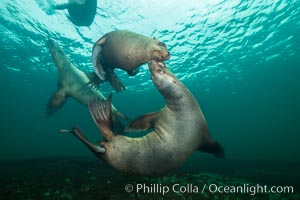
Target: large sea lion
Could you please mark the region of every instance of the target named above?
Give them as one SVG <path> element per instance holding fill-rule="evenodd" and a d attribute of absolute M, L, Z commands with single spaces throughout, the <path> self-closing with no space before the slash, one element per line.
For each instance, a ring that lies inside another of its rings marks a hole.
<path fill-rule="evenodd" d="M 107 33 L 103 36 L 94 44 L 92 52 L 92 61 L 94 69 L 96 74 L 100 80 L 100 82 L 109 81 L 113 88 L 117 91 L 125 90 L 125 87 L 118 78 L 114 72 L 114 69 L 117 68 L 127 71 L 130 76 L 135 76 L 138 72 L 138 67 L 152 60 L 160 61 L 161 62 L 170 59 L 170 54 L 165 44 L 155 38 L 148 37 L 140 34 L 124 30 L 118 30 Z"/>
<path fill-rule="evenodd" d="M 149 128 L 153 128 L 153 130 L 144 136 L 137 138 L 132 138 L 115 134 L 112 130 L 111 117 L 111 97 L 104 101 L 94 100 L 89 103 L 89 109 L 92 117 L 100 130 L 105 141 L 97 145 L 92 144 L 85 138 L 80 130 L 76 126 L 71 130 L 60 130 L 63 132 L 71 132 L 83 142 L 96 156 L 109 164 L 116 169 L 127 173 L 141 175 L 152 176 L 161 175 L 178 167 L 197 149 L 204 152 L 210 153 L 218 157 L 224 157 L 224 150 L 217 142 L 213 140 L 209 134 L 207 124 L 204 116 L 196 100 L 190 91 L 168 70 L 164 64 L 152 60 L 149 65 L 153 82 L 166 101 L 166 106 L 159 112 L 147 114 L 136 119 L 128 125 L 130 130 L 145 130 Z"/>
<path fill-rule="evenodd" d="M 90 100 L 96 98 L 104 100 L 106 99 L 100 91 L 94 87 L 88 84 L 90 81 L 88 74 L 80 70 L 73 65 L 67 57 L 64 52 L 54 40 L 49 39 L 47 44 L 52 56 L 58 70 L 59 77 L 58 82 L 58 90 L 53 94 L 48 103 L 46 109 L 46 115 L 49 116 L 51 115 L 63 106 L 66 101 L 68 97 L 72 97 L 79 102 L 85 105 L 87 105 Z M 114 123 L 117 127 L 124 123 L 127 123 L 130 119 L 121 113 L 112 105 L 112 114 Z"/>
<path fill-rule="evenodd" d="M 92 23 L 96 14 L 97 2 L 97 0 L 69 0 L 68 3 L 56 5 L 55 4 L 54 9 L 61 10 L 68 9 L 69 17 L 70 21 L 76 25 L 79 26 L 90 26 Z"/>

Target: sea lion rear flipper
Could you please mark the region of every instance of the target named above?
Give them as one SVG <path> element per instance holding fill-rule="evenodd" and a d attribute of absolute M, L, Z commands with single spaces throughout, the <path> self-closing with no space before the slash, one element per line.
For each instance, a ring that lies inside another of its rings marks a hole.
<path fill-rule="evenodd" d="M 198 148 L 198 150 L 203 152 L 213 154 L 215 157 L 220 158 L 224 158 L 225 154 L 224 148 L 217 142 L 212 140 L 211 138 L 207 143 Z"/>
<path fill-rule="evenodd" d="M 58 90 L 57 92 L 52 95 L 48 102 L 46 109 L 46 117 L 48 117 L 50 116 L 62 107 L 64 107 L 63 106 L 67 99 L 67 96 L 66 96 L 64 91 L 62 90 Z"/>
<path fill-rule="evenodd" d="M 119 79 L 112 69 L 108 68 L 110 69 L 107 69 L 107 71 L 108 79 L 112 87 L 118 92 L 123 91 L 121 90 L 126 90 L 126 88 Z"/>
<path fill-rule="evenodd" d="M 69 130 L 63 129 L 60 130 L 61 133 L 71 133 L 75 136 L 89 148 L 96 156 L 101 158 L 101 157 L 106 151 L 106 149 L 105 148 L 98 145 L 96 145 L 88 141 L 88 139 L 84 136 L 79 128 L 75 125 Z"/>
<path fill-rule="evenodd" d="M 112 112 L 111 100 L 112 98 L 112 92 L 107 100 L 91 99 L 93 100 L 89 101 L 88 106 L 90 113 L 95 123 L 101 132 L 103 137 L 106 141 L 110 141 L 113 136 L 114 138 L 114 134 L 112 131 L 113 128 L 111 112 Z"/>
<path fill-rule="evenodd" d="M 142 116 L 138 117 L 129 123 L 127 127 L 124 130 L 124 132 L 134 132 L 145 131 L 149 129 L 154 127 L 154 125 L 158 118 L 159 112 L 153 112 Z"/>

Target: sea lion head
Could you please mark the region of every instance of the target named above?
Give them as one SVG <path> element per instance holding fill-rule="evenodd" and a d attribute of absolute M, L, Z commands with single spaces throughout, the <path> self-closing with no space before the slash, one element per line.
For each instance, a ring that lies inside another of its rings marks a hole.
<path fill-rule="evenodd" d="M 162 62 L 170 59 L 170 54 L 165 43 L 160 41 L 154 37 L 153 40 L 151 56 L 151 60 L 156 60 L 154 61 Z"/>
<path fill-rule="evenodd" d="M 66 64 L 70 64 L 69 60 L 66 56 L 64 51 L 63 50 L 54 40 L 50 39 L 47 41 L 47 45 L 49 49 L 53 59 L 54 60 L 56 65 L 59 69 L 66 65 Z"/>
<path fill-rule="evenodd" d="M 151 74 L 151 78 L 153 82 L 159 91 L 167 100 L 170 99 L 177 99 L 181 97 L 182 97 L 181 91 L 183 90 L 181 88 L 182 86 L 178 80 L 169 70 L 164 63 L 151 60 L 148 64 Z"/>

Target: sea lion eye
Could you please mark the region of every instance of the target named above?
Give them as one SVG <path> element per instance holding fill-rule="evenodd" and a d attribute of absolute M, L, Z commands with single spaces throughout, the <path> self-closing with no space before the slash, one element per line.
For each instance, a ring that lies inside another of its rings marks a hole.
<path fill-rule="evenodd" d="M 159 46 L 166 47 L 166 44 L 163 42 L 159 42 Z"/>

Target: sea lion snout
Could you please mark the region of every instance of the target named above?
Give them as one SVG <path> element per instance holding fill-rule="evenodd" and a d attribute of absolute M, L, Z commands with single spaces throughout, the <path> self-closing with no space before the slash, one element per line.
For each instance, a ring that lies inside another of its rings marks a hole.
<path fill-rule="evenodd" d="M 154 51 L 154 56 L 156 61 L 161 62 L 165 61 L 170 59 L 171 55 L 169 51 L 165 48 L 159 51 Z"/>
<path fill-rule="evenodd" d="M 69 59 L 66 56 L 62 48 L 52 39 L 48 39 L 47 44 L 49 50 L 55 63 L 59 70 L 63 68 L 66 64 L 69 65 L 70 65 Z"/>
<path fill-rule="evenodd" d="M 166 68 L 166 67 L 163 62 L 160 62 L 153 60 L 149 62 L 148 65 L 151 72 L 152 73 L 155 71 L 160 71 L 164 68 Z"/>
<path fill-rule="evenodd" d="M 168 50 L 166 54 L 166 55 L 161 56 L 164 57 L 161 59 L 165 60 L 169 60 L 171 56 L 170 52 Z"/>
<path fill-rule="evenodd" d="M 163 62 L 158 62 L 154 60 L 148 63 L 149 68 L 151 73 L 151 78 L 152 80 L 159 90 L 163 90 L 166 88 L 171 88 L 168 86 L 175 86 L 174 82 L 175 83 L 176 82 L 174 78 L 166 66 Z"/>
<path fill-rule="evenodd" d="M 50 39 L 48 39 L 47 44 L 48 48 L 51 50 L 54 48 L 55 44 L 54 40 Z"/>
<path fill-rule="evenodd" d="M 53 56 L 57 56 L 57 54 L 64 54 L 61 52 L 63 52 L 62 50 L 56 43 L 53 39 L 48 39 L 47 44 L 48 47 L 52 55 Z"/>
<path fill-rule="evenodd" d="M 153 54 L 153 59 L 157 61 L 162 62 L 170 59 L 171 55 L 167 48 L 166 44 L 163 42 L 158 41 L 160 40 L 155 39 L 156 42 L 154 43 L 155 45 L 153 51 L 154 49 Z"/>

